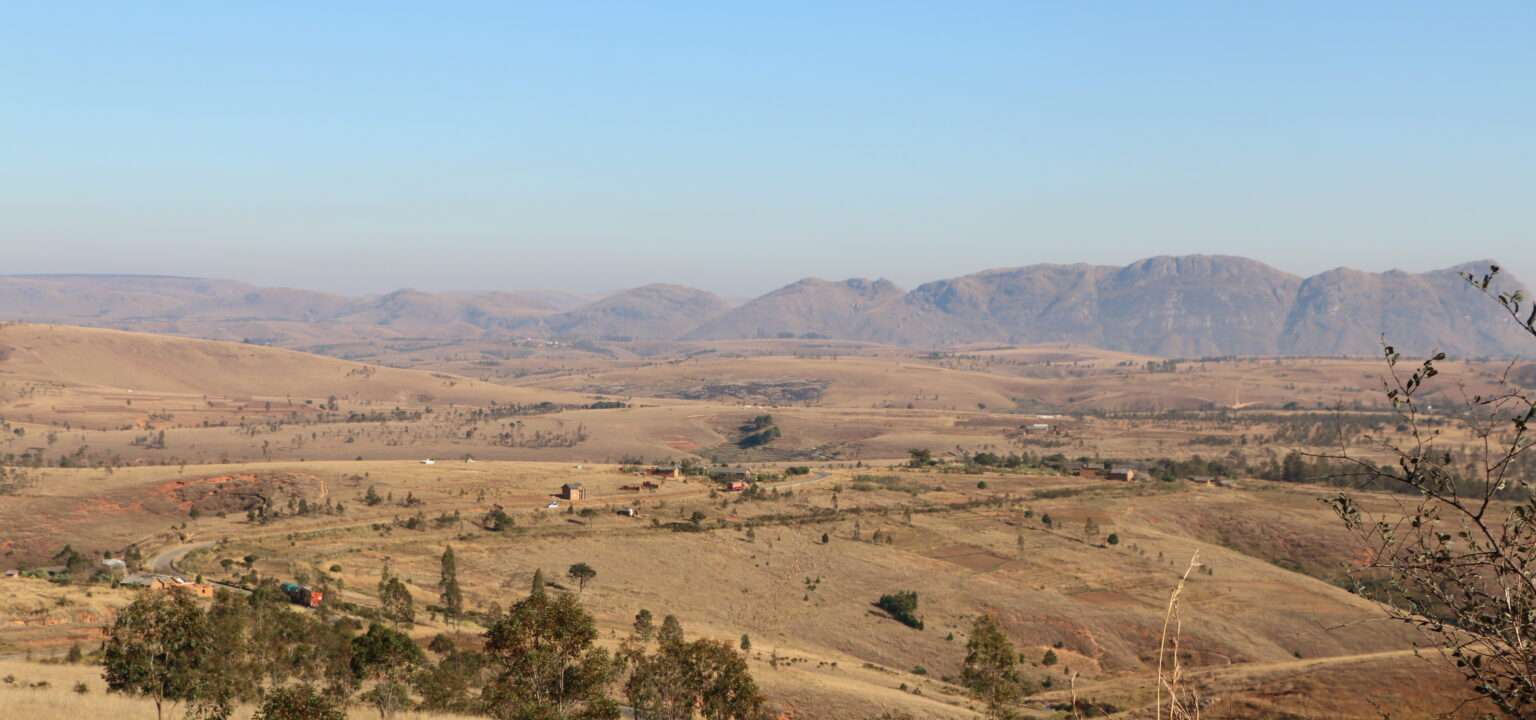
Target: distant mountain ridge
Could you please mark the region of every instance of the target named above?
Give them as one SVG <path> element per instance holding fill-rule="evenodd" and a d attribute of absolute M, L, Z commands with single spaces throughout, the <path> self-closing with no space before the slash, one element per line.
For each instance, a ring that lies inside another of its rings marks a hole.
<path fill-rule="evenodd" d="M 524 336 L 600 340 L 711 340 L 787 337 L 849 339 L 931 348 L 986 341 L 1015 344 L 1070 342 L 1162 356 L 1269 355 L 1376 355 L 1383 338 L 1405 352 L 1418 354 L 1441 350 L 1457 355 L 1516 356 L 1536 348 L 1491 302 L 1463 281 L 1459 272 L 1483 273 L 1493 261 L 1479 261 L 1425 273 L 1373 273 L 1341 268 L 1302 278 L 1241 256 L 1157 256 L 1122 266 L 1044 264 L 992 270 L 926 283 L 908 292 L 883 279 L 802 280 L 736 306 L 711 293 L 678 285 L 646 285 L 593 301 L 554 291 L 436 293 L 408 290 L 361 298 L 198 278 L 106 275 L 0 275 L 0 319 L 63 323 L 268 343 L 294 347 L 397 338 L 464 339 Z M 1498 282 L 1506 290 L 1522 286 L 1506 272 Z"/>

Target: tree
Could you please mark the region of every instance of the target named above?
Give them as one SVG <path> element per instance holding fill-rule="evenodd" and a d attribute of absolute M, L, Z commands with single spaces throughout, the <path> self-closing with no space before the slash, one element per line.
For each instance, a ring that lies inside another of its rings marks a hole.
<path fill-rule="evenodd" d="M 633 710 L 637 720 L 692 720 L 697 700 L 686 674 L 687 670 L 679 660 L 677 650 L 682 644 L 664 647 L 654 654 L 639 653 L 632 658 L 632 669 L 624 687 L 625 696 Z"/>
<path fill-rule="evenodd" d="M 130 572 L 137 572 L 143 569 L 143 561 L 142 554 L 137 544 L 130 544 L 124 550 L 122 559 Z"/>
<path fill-rule="evenodd" d="M 440 598 L 445 614 L 455 619 L 461 616 L 463 611 L 463 596 L 457 578 L 456 558 L 451 547 L 445 548 L 440 561 L 440 580 L 439 584 L 441 591 Z"/>
<path fill-rule="evenodd" d="M 1056 665 L 1058 663 L 1059 659 L 1053 649 L 1047 649 L 1041 660 L 1042 665 L 1048 667 Z"/>
<path fill-rule="evenodd" d="M 1398 369 L 1403 356 L 1391 345 L 1383 347 L 1387 368 L 1386 395 L 1408 439 L 1397 444 L 1387 439 L 1362 439 L 1372 452 L 1352 451 L 1349 437 L 1340 437 L 1341 451 L 1329 459 L 1348 464 L 1347 478 L 1411 493 L 1418 501 L 1402 510 L 1376 516 L 1356 504 L 1350 495 L 1342 492 L 1332 500 L 1334 510 L 1367 550 L 1366 576 L 1357 579 L 1357 591 L 1383 602 L 1392 617 L 1414 626 L 1439 643 L 1474 689 L 1508 718 L 1525 718 L 1536 714 L 1536 583 L 1530 568 L 1536 565 L 1536 497 L 1532 497 L 1531 426 L 1536 420 L 1536 399 L 1516 383 L 1507 382 L 1492 395 L 1473 397 L 1464 421 L 1473 434 L 1476 461 L 1467 466 L 1442 442 L 1423 399 L 1445 356 L 1438 352 L 1408 372 Z M 1536 306 L 1519 291 L 1502 291 L 1494 284 L 1501 269 L 1492 265 L 1484 275 L 1462 274 L 1474 289 L 1492 297 L 1524 333 L 1536 338 Z M 1285 474 L 1302 471 L 1287 458 Z M 1373 461 L 1386 453 L 1393 464 L 1380 465 Z M 1501 499 L 1513 500 L 1507 510 L 1498 506 Z"/>
<path fill-rule="evenodd" d="M 931 450 L 918 448 L 908 449 L 909 457 L 908 466 L 912 468 L 922 468 L 930 466 L 934 464 Z"/>
<path fill-rule="evenodd" d="M 669 614 L 664 618 L 659 632 L 657 637 L 659 642 L 662 646 L 681 644 L 684 640 L 684 636 L 683 629 L 678 619 L 673 615 Z"/>
<path fill-rule="evenodd" d="M 305 685 L 277 688 L 269 692 L 254 715 L 252 720 L 345 720 L 346 714 L 340 702 L 319 692 L 313 686 Z"/>
<path fill-rule="evenodd" d="M 472 714 L 480 709 L 475 699 L 475 693 L 481 684 L 483 672 L 486 664 L 484 656 L 476 652 L 467 652 L 454 649 L 447 651 L 437 664 L 418 673 L 415 679 L 415 685 L 422 698 L 421 706 L 424 710 L 465 715 Z"/>
<path fill-rule="evenodd" d="M 696 711 L 708 720 L 742 720 L 759 717 L 762 711 L 763 700 L 742 656 L 725 643 L 702 639 L 689 643 L 665 644 L 653 655 L 639 657 L 624 690 L 638 720 L 687 720 L 693 718 Z"/>
<path fill-rule="evenodd" d="M 1017 670 L 1017 654 L 1013 646 L 992 617 L 984 614 L 978 617 L 973 624 L 961 675 L 961 683 L 979 699 L 986 703 L 989 717 L 1001 719 L 1018 717 L 1013 707 L 1024 694 L 1021 679 Z"/>
<path fill-rule="evenodd" d="M 149 697 L 154 703 L 158 718 L 164 718 L 165 706 L 198 699 L 205 688 L 203 674 L 210 651 L 210 632 L 206 616 L 186 593 L 173 592 L 144 594 L 119 612 L 103 650 L 104 678 L 110 690 Z"/>
<path fill-rule="evenodd" d="M 706 720 L 747 720 L 760 714 L 763 700 L 742 656 L 723 642 L 700 640 L 684 646 L 683 656 L 687 671 L 685 677 L 689 685 L 696 689 L 699 709 Z"/>
<path fill-rule="evenodd" d="M 536 569 L 531 582 L 530 594 L 533 596 L 543 596 L 545 593 L 545 582 L 541 569 Z"/>
<path fill-rule="evenodd" d="M 1091 542 L 1097 539 L 1101 533 L 1100 526 L 1091 516 L 1085 519 L 1083 530 L 1084 540 Z"/>
<path fill-rule="evenodd" d="M 568 573 L 569 577 L 578 583 L 579 592 L 584 592 L 584 588 L 587 583 L 596 576 L 597 572 L 585 562 L 579 562 L 570 566 Z"/>
<path fill-rule="evenodd" d="M 375 683 L 363 696 L 379 713 L 381 718 L 387 718 L 409 706 L 408 681 L 415 669 L 422 665 L 425 659 L 419 647 L 405 634 L 373 622 L 365 634 L 351 640 L 351 670 L 358 681 L 371 680 Z"/>
<path fill-rule="evenodd" d="M 485 652 L 496 673 L 482 693 L 487 713 L 502 720 L 546 720 L 576 718 L 596 720 L 620 717 L 618 706 L 604 692 L 618 669 L 608 652 L 594 645 L 597 633 L 594 622 L 572 595 L 536 594 L 515 604 L 487 630 Z"/>
<path fill-rule="evenodd" d="M 66 544 L 53 556 L 53 560 L 64 566 L 68 578 L 72 581 L 87 581 L 93 572 L 94 564 L 89 557 L 73 549 L 71 545 Z"/>
<path fill-rule="evenodd" d="M 741 636 L 739 645 L 742 652 L 749 653 L 751 650 L 752 645 L 748 634 L 744 633 Z"/>
<path fill-rule="evenodd" d="M 259 702 L 268 689 L 299 683 L 321 687 L 326 696 L 343 703 L 353 690 L 354 679 L 350 665 L 351 654 L 350 639 L 339 626 L 324 622 L 315 614 L 293 612 L 288 600 L 274 580 L 264 578 L 247 597 L 220 590 L 205 614 L 212 634 L 209 646 L 218 650 L 210 653 L 201 671 L 205 687 L 198 702 L 211 706 L 200 717 L 206 718 L 225 717 L 215 711 L 222 706 L 232 710 L 235 701 Z"/>
<path fill-rule="evenodd" d="M 382 572 L 378 588 L 378 595 L 382 614 L 397 625 L 414 625 L 414 602 L 409 590 L 399 578 L 391 574 L 387 562 Z"/>
<path fill-rule="evenodd" d="M 642 642 L 649 642 L 655 631 L 652 613 L 647 609 L 642 608 L 635 616 L 634 625 L 634 634 L 637 639 Z"/>

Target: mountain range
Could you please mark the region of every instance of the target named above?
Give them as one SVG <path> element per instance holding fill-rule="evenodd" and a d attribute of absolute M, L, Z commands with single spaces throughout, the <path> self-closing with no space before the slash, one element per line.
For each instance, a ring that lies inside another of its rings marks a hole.
<path fill-rule="evenodd" d="M 1303 278 L 1240 256 L 1151 257 L 1122 267 L 1080 264 L 995 269 L 927 283 L 906 292 L 887 280 L 802 280 L 736 306 L 705 290 L 655 283 L 594 299 L 555 291 L 465 292 L 435 293 L 404 289 L 379 296 L 350 297 L 307 290 L 258 287 L 233 281 L 157 276 L 105 275 L 0 275 L 0 319 L 84 325 L 301 347 L 406 338 L 449 340 L 520 337 L 622 341 L 710 340 L 787 337 L 860 340 L 920 347 L 943 347 L 974 343 L 1068 342 L 1169 357 L 1232 355 L 1377 355 L 1383 338 L 1405 352 L 1419 354 L 1440 350 L 1460 356 L 1518 356 L 1536 346 L 1492 302 L 1462 280 L 1462 271 L 1481 275 L 1494 261 L 1479 261 L 1425 273 L 1369 272 L 1340 268 Z M 1496 283 L 1500 289 L 1520 288 L 1519 281 L 1504 272 Z"/>

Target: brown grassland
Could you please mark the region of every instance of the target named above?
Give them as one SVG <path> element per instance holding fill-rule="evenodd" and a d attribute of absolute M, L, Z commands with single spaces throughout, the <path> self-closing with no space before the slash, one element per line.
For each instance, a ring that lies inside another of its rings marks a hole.
<path fill-rule="evenodd" d="M 1071 694 L 1111 706 L 1120 717 L 1149 717 L 1164 604 L 1194 551 L 1204 564 L 1184 589 L 1182 660 L 1213 718 L 1409 718 L 1468 711 L 1469 690 L 1415 632 L 1343 586 L 1360 553 L 1325 502 L 1333 488 L 1244 477 L 1216 486 L 1187 473 L 1125 482 L 1066 474 L 1058 462 L 1007 469 L 958 462 L 977 451 L 1134 462 L 1213 458 L 1257 468 L 1295 451 L 1325 453 L 1337 446 L 1327 423 L 1360 417 L 1379 438 L 1401 432 L 1384 414 L 1380 363 L 1371 359 L 1232 358 L 1174 363 L 1083 347 L 963 348 L 940 354 L 853 343 L 762 341 L 610 349 L 375 346 L 347 350 L 375 365 L 244 345 L 55 326 L 0 326 L 0 461 L 19 468 L 26 481 L 0 500 L 0 568 L 42 568 L 64 544 L 93 555 L 135 544 L 160 568 L 232 583 L 249 565 L 266 577 L 334 577 L 338 599 L 369 607 L 386 560 L 423 606 L 437 602 L 437 557 L 451 544 L 470 608 L 505 607 L 525 593 L 537 569 L 561 591 L 579 593 L 610 646 L 619 643 L 638 609 L 678 616 L 690 636 L 752 640 L 750 668 L 773 705 L 795 718 L 863 718 L 894 710 L 922 718 L 974 718 L 982 707 L 956 685 L 972 617 L 993 614 L 1044 689 L 1020 708 L 1029 717 L 1059 717 Z M 57 662 L 74 642 L 92 649 L 115 611 L 134 597 L 129 589 L 0 577 L 0 705 L 35 718 L 152 716 L 143 701 L 105 694 L 98 667 Z M 687 460 L 744 465 L 771 476 L 750 499 L 700 477 L 663 480 L 654 492 L 625 489 L 640 482 L 627 465 Z M 1507 369 L 1500 362 L 1447 362 L 1437 404 L 1488 390 Z M 906 628 L 871 605 L 883 592 L 915 590 L 925 629 Z M 783 434 L 760 448 L 739 448 L 739 424 L 768 413 Z M 279 508 L 344 506 L 254 523 L 246 513 L 257 496 Z M 411 632 L 423 641 L 440 632 L 474 635 L 481 627 L 430 617 Z M 550 496 L 564 483 L 582 482 L 589 496 L 549 509 Z M 496 505 L 513 517 L 514 529 L 492 533 L 479 520 Z M 565 568 L 583 561 L 598 573 L 583 590 L 565 579 Z M 908 448 L 931 449 L 941 466 L 905 468 Z M 1390 512 L 1399 496 L 1364 492 L 1366 505 Z M 1450 415 L 1439 429 L 1453 445 L 1466 433 Z M 791 464 L 811 467 L 811 473 L 778 477 Z"/>

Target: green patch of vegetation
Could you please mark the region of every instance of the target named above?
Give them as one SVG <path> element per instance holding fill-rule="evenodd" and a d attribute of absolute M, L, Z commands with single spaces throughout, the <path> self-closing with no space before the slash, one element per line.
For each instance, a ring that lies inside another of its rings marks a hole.
<path fill-rule="evenodd" d="M 764 414 L 756 416 L 740 426 L 739 431 L 743 434 L 737 441 L 737 446 L 743 449 L 749 449 L 763 446 L 781 437 L 782 433 L 775 423 L 771 415 Z"/>
<path fill-rule="evenodd" d="M 879 475 L 859 474 L 854 477 L 850 488 L 855 491 L 868 492 L 882 489 L 895 492 L 901 492 L 916 495 L 927 490 L 927 487 L 913 480 L 894 475 Z"/>
<path fill-rule="evenodd" d="M 903 624 L 918 630 L 922 630 L 924 626 L 922 619 L 916 616 L 918 604 L 918 597 L 915 591 L 898 591 L 898 592 L 882 595 L 875 605 Z"/>

